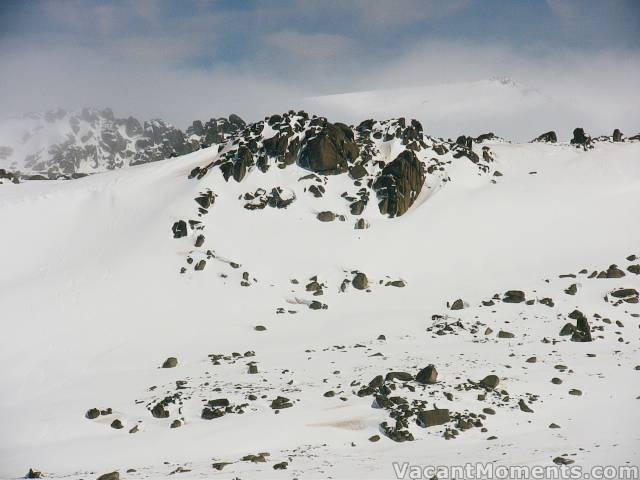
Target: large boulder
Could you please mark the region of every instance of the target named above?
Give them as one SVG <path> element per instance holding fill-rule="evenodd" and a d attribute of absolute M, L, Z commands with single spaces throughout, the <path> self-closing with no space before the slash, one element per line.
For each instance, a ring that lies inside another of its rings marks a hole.
<path fill-rule="evenodd" d="M 438 373 L 434 365 L 431 364 L 424 368 L 419 371 L 415 378 L 418 383 L 427 384 L 435 384 L 437 381 Z"/>
<path fill-rule="evenodd" d="M 621 142 L 622 140 L 622 132 L 618 129 L 616 128 L 613 133 L 612 138 L 613 142 Z"/>
<path fill-rule="evenodd" d="M 540 135 L 533 140 L 533 142 L 555 143 L 557 142 L 557 136 L 555 132 L 556 131 L 550 131 Z"/>
<path fill-rule="evenodd" d="M 584 128 L 576 128 L 573 132 L 573 137 L 570 142 L 573 145 L 584 148 L 584 149 L 591 148 L 591 144 L 592 142 L 591 137 L 585 134 Z"/>
<path fill-rule="evenodd" d="M 411 150 L 405 150 L 392 161 L 385 166 L 373 185 L 379 200 L 379 208 L 381 213 L 394 217 L 404 214 L 411 206 L 420 193 L 425 180 L 424 165 Z"/>
<path fill-rule="evenodd" d="M 359 156 L 359 149 L 354 138 L 353 131 L 346 125 L 339 123 L 333 124 L 326 122 L 319 129 L 308 131 L 303 144 L 298 162 L 301 167 L 321 174 L 338 174 L 346 172 L 349 166 Z"/>
<path fill-rule="evenodd" d="M 440 425 L 444 424 L 450 421 L 450 415 L 448 409 L 433 409 L 419 412 L 417 416 L 417 421 L 418 425 L 424 428 Z"/>

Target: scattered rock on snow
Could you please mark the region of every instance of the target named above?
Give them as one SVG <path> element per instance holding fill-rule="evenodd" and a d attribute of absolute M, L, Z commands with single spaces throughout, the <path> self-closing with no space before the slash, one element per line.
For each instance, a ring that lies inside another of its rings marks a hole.
<path fill-rule="evenodd" d="M 178 362 L 177 358 L 175 357 L 168 357 L 164 362 L 162 366 L 162 368 L 173 368 L 177 366 Z"/>

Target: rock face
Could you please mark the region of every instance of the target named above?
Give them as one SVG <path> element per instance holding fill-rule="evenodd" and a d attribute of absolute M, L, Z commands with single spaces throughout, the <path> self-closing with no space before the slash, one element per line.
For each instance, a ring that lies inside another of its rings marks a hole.
<path fill-rule="evenodd" d="M 555 143 L 557 142 L 557 136 L 555 132 L 556 131 L 550 131 L 545 133 L 544 133 L 534 139 L 533 142 Z"/>
<path fill-rule="evenodd" d="M 419 425 L 426 428 L 427 427 L 435 426 L 444 424 L 450 421 L 450 415 L 448 409 L 433 409 L 419 412 L 417 416 L 417 421 Z"/>
<path fill-rule="evenodd" d="M 583 128 L 576 128 L 573 132 L 573 137 L 570 142 L 573 145 L 586 149 L 592 147 L 592 142 L 591 137 L 586 135 Z"/>
<path fill-rule="evenodd" d="M 367 276 L 363 273 L 359 271 L 354 277 L 352 281 L 353 287 L 359 290 L 364 290 L 368 288 L 369 284 Z"/>
<path fill-rule="evenodd" d="M 353 163 L 359 154 L 359 149 L 354 139 L 353 131 L 345 125 L 340 123 L 333 124 L 323 121 L 316 129 L 308 131 L 303 143 L 298 162 L 301 167 L 321 174 L 339 174 L 347 171 L 350 163 Z"/>
<path fill-rule="evenodd" d="M 394 217 L 403 215 L 411 206 L 419 194 L 425 181 L 424 165 L 411 150 L 405 150 L 391 162 L 385 166 L 373 185 L 379 200 L 379 208 L 381 213 Z"/>
<path fill-rule="evenodd" d="M 616 128 L 613 133 L 612 138 L 613 142 L 621 142 L 622 140 L 622 134 L 620 130 Z"/>
<path fill-rule="evenodd" d="M 437 380 L 438 373 L 434 365 L 428 365 L 428 366 L 419 371 L 415 378 L 418 383 L 427 384 L 435 384 Z"/>

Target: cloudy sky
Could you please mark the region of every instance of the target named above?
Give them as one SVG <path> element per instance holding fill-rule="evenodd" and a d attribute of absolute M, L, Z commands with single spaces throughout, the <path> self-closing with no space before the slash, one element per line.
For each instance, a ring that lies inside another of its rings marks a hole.
<path fill-rule="evenodd" d="M 0 5 L 0 117 L 56 107 L 111 106 L 118 114 L 144 117 L 161 116 L 183 127 L 191 119 L 238 113 L 253 121 L 272 111 L 296 107 L 299 98 L 336 93 L 474 81 L 505 75 L 530 88 L 558 96 L 569 94 L 611 105 L 612 111 L 634 102 L 638 110 L 640 74 L 640 0 L 285 0 L 55 0 L 45 1 L 1 0 Z"/>

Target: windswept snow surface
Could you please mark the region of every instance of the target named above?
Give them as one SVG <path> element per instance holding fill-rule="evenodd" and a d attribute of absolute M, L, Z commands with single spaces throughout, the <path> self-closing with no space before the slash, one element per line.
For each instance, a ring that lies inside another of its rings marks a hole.
<path fill-rule="evenodd" d="M 343 176 L 329 177 L 323 198 L 312 198 L 298 179 L 307 172 L 295 167 L 250 172 L 242 182 L 225 181 L 217 170 L 208 173 L 205 184 L 218 196 L 208 214 L 197 218 L 194 199 L 204 189 L 202 181 L 186 178 L 192 168 L 210 163 L 217 154 L 211 147 L 183 157 L 69 181 L 38 181 L 0 186 L 0 308 L 3 324 L 0 357 L 0 478 L 20 478 L 32 467 L 53 478 L 90 479 L 117 469 L 122 478 L 394 478 L 392 461 L 437 466 L 489 461 L 501 465 L 550 465 L 560 455 L 585 468 L 595 465 L 637 465 L 640 460 L 639 304 L 613 302 L 609 292 L 619 287 L 640 289 L 640 276 L 627 271 L 629 254 L 640 255 L 640 143 L 599 143 L 588 152 L 563 144 L 513 144 L 489 141 L 501 177 L 480 174 L 464 156 L 451 164 L 451 180 L 435 192 L 425 189 L 410 211 L 395 220 L 381 216 L 373 198 L 364 214 L 371 228 L 355 231 L 353 221 L 324 223 L 316 219 L 317 211 L 345 212 Z M 435 386 L 406 382 L 415 392 L 399 385 L 390 395 L 424 399 L 430 407 L 480 414 L 488 406 L 497 412 L 481 420 L 486 431 L 476 426 L 447 441 L 442 435 L 448 425 L 422 428 L 409 421 L 414 440 L 397 444 L 379 431 L 381 422 L 395 423 L 385 408 L 372 408 L 373 397 L 354 394 L 374 377 L 394 370 L 415 374 L 430 363 L 440 372 Z M 170 229 L 176 220 L 194 218 L 206 224 L 207 246 L 216 255 L 198 272 L 184 258 L 205 255 L 193 246 L 197 231 L 175 240 Z M 240 194 L 274 186 L 295 191 L 297 200 L 285 209 L 246 210 Z M 586 315 L 593 329 L 594 342 L 573 342 L 558 333 L 576 307 Z M 200 418 L 205 401 L 225 397 L 234 405 L 247 403 L 243 414 L 231 413 L 208 421 Z M 534 303 L 480 303 L 508 290 L 522 290 Z M 370 291 L 339 287 L 356 269 L 369 277 Z M 168 404 L 169 418 L 153 418 L 148 408 L 179 391 L 181 401 Z M 589 278 L 579 270 L 605 271 L 612 263 L 626 272 L 623 278 Z M 501 378 L 496 392 L 472 387 L 489 373 Z M 304 288 L 313 276 L 326 285 L 323 296 L 314 296 Z M 294 406 L 275 412 L 269 405 L 278 395 L 290 399 Z M 89 421 L 84 414 L 93 406 L 113 412 Z M 267 451 L 266 462 L 240 461 L 243 456 Z M 326 310 L 310 310 L 306 304 L 315 299 L 329 306 Z M 176 368 L 159 368 L 170 355 L 179 360 Z M 466 308 L 452 311 L 446 306 L 462 298 Z M 383 284 L 399 278 L 407 284 L 403 289 Z M 522 398 L 535 413 L 525 413 L 516 406 Z M 514 333 L 514 338 L 497 338 L 500 329 Z M 273 470 L 275 463 L 289 461 L 287 470 Z M 220 471 L 211 467 L 215 462 L 232 462 Z M 114 419 L 121 419 L 124 429 L 109 428 Z M 247 372 L 250 361 L 260 368 L 256 375 Z M 553 308 L 537 301 L 545 297 L 553 298 Z M 181 428 L 169 428 L 175 418 L 183 421 Z M 225 354 L 215 365 L 209 354 Z M 575 282 L 577 294 L 563 292 Z M 240 286 L 246 271 L 249 286 Z"/>
<path fill-rule="evenodd" d="M 423 125 L 426 131 L 433 135 L 455 138 L 462 133 L 476 136 L 490 130 L 505 138 L 525 142 L 531 140 L 544 131 L 555 130 L 561 138 L 569 138 L 575 125 L 582 124 L 587 131 L 610 132 L 616 127 L 629 134 L 635 133 L 640 117 L 634 107 L 617 109 L 599 108 L 607 99 L 552 93 L 525 85 L 507 77 L 496 77 L 484 80 L 427 84 L 420 86 L 343 93 L 306 98 L 300 103 L 305 109 L 346 122 L 353 122 L 366 118 L 386 118 L 396 116 L 407 116 L 418 119 Z M 629 106 L 636 104 L 630 99 Z"/>

